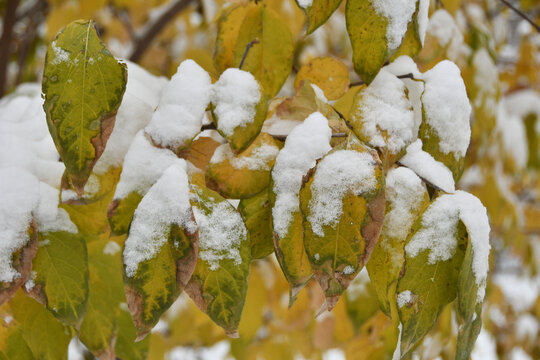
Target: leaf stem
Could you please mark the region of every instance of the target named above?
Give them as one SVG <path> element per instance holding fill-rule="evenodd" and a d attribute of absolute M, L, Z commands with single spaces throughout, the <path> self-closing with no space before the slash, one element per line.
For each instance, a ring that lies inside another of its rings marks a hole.
<path fill-rule="evenodd" d="M 257 38 L 247 44 L 242 58 L 240 63 L 238 67 L 238 69 L 242 69 L 242 67 L 249 51 L 253 45 L 254 45 L 260 42 L 259 41 Z"/>

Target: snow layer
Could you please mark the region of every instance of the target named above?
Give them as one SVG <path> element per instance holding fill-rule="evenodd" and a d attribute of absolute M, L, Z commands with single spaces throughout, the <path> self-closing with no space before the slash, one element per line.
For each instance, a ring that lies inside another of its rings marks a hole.
<path fill-rule="evenodd" d="M 421 179 L 412 171 L 404 167 L 399 167 L 389 171 L 386 178 L 386 190 L 387 206 L 390 205 L 390 211 L 386 214 L 383 226 L 383 232 L 388 237 L 405 241 L 406 238 L 414 222 L 415 218 L 414 214 L 418 214 L 421 206 L 425 200 L 426 189 Z"/>
<path fill-rule="evenodd" d="M 247 231 L 241 216 L 228 201 L 223 201 L 219 202 L 206 202 L 203 207 L 209 208 L 210 212 L 208 214 L 194 205 L 193 211 L 199 230 L 199 258 L 207 262 L 211 271 L 218 270 L 221 261 L 228 259 L 233 260 L 235 265 L 240 265 L 242 261 L 239 250 L 241 243 L 247 239 Z"/>
<path fill-rule="evenodd" d="M 436 160 L 428 153 L 422 150 L 422 140 L 418 139 L 416 141 L 408 146 L 406 154 L 398 161 L 403 165 L 412 170 L 419 176 L 438 188 L 446 192 L 451 193 L 455 192 L 455 183 L 451 172 L 443 163 Z"/>
<path fill-rule="evenodd" d="M 422 97 L 423 107 L 425 114 L 425 120 L 430 127 L 434 130 L 439 139 L 439 149 L 443 154 L 453 153 L 456 159 L 458 159 L 465 156 L 469 143 L 471 134 L 470 125 L 470 121 L 471 107 L 468 99 L 464 82 L 463 82 L 459 68 L 451 61 L 443 60 L 430 70 L 424 73 L 425 89 Z"/>
<path fill-rule="evenodd" d="M 278 155 L 272 173 L 274 185 L 273 190 L 276 196 L 275 204 L 272 210 L 274 231 L 283 239 L 287 234 L 289 225 L 292 220 L 293 213 L 299 211 L 299 192 L 301 188 L 303 176 L 315 165 L 317 160 L 331 150 L 330 142 L 332 131 L 328 125 L 328 121 L 321 113 L 317 112 L 307 117 L 304 122 L 294 128 L 288 136 L 284 146 Z"/>
<path fill-rule="evenodd" d="M 389 0 L 370 0 L 377 14 L 381 15 L 387 18 L 388 22 L 386 33 L 386 39 L 388 42 L 388 47 L 391 52 L 397 49 L 401 44 L 407 30 L 407 24 L 411 21 L 412 16 L 416 9 L 416 4 L 417 0 L 403 0 L 399 1 Z"/>
<path fill-rule="evenodd" d="M 505 99 L 502 99 L 499 103 L 497 109 L 497 132 L 500 134 L 505 152 L 507 154 L 513 159 L 515 164 L 519 169 L 523 169 L 526 165 L 529 157 L 528 143 L 524 124 L 521 118 L 514 113 L 515 109 L 509 110 L 509 105 Z"/>
<path fill-rule="evenodd" d="M 39 200 L 39 182 L 36 177 L 24 169 L 13 167 L 0 168 L 0 193 L 2 197 L 0 204 L 0 281 L 4 281 L 9 282 L 21 275 L 12 267 L 12 254 L 27 244 L 29 240 L 27 231 L 31 223 L 33 210 L 37 207 Z"/>
<path fill-rule="evenodd" d="M 430 0 L 419 0 L 419 11 L 417 17 L 418 27 L 418 31 L 420 38 L 422 46 L 424 45 L 424 42 L 427 29 L 429 21 L 428 17 L 429 13 Z"/>
<path fill-rule="evenodd" d="M 437 38 L 439 44 L 442 48 L 446 48 L 446 51 L 449 58 L 455 61 L 459 59 L 464 52 L 466 47 L 464 43 L 464 39 L 463 35 L 450 13 L 443 9 L 439 9 L 432 14 L 429 20 L 427 28 L 427 33 Z"/>
<path fill-rule="evenodd" d="M 406 305 L 410 303 L 412 299 L 412 293 L 410 290 L 406 290 L 404 291 L 399 293 L 397 297 L 397 304 L 399 308 L 401 308 Z"/>
<path fill-rule="evenodd" d="M 126 89 L 116 116 L 115 124 L 104 151 L 102 155 L 95 165 L 93 171 L 97 174 L 103 174 L 113 167 L 120 167 L 128 150 L 130 145 L 138 131 L 144 128 L 149 122 L 155 109 L 158 105 L 163 86 L 166 84 L 165 78 L 154 76 L 136 64 L 125 60 L 122 60 L 127 64 L 128 74 Z"/>
<path fill-rule="evenodd" d="M 484 298 L 487 275 L 489 268 L 489 255 L 490 249 L 489 236 L 490 228 L 486 209 L 476 197 L 463 191 L 458 191 L 454 194 L 442 195 L 435 200 L 427 209 L 422 216 L 421 227 L 413 236 L 405 247 L 406 254 L 410 257 L 416 257 L 420 252 L 428 250 L 428 264 L 434 264 L 440 261 L 446 261 L 453 257 L 457 248 L 456 232 L 458 221 L 462 221 L 468 231 L 473 253 L 473 260 L 472 269 L 478 289 L 477 296 L 477 302 L 481 302 Z"/>
<path fill-rule="evenodd" d="M 279 148 L 274 144 L 269 144 L 265 143 L 254 149 L 250 156 L 241 156 L 235 155 L 229 145 L 230 144 L 224 144 L 217 147 L 209 163 L 220 163 L 226 160 L 228 160 L 233 168 L 240 170 L 244 169 L 264 171 L 270 170 L 270 164 L 272 160 L 274 160 L 279 152 Z"/>
<path fill-rule="evenodd" d="M 163 149 L 154 147 L 147 138 L 143 130 L 140 130 L 131 144 L 125 159 L 120 179 L 115 192 L 114 199 L 121 199 L 127 197 L 131 192 L 136 191 L 142 195 L 159 179 L 164 171 L 172 164 L 178 160 L 177 156 L 171 151 L 167 149 Z"/>
<path fill-rule="evenodd" d="M 38 186 L 39 188 L 39 203 L 34 212 L 34 214 L 38 227 L 38 232 L 61 231 L 65 231 L 73 233 L 77 233 L 77 227 L 72 223 L 68 214 L 63 208 L 58 208 L 59 190 L 41 181 Z"/>
<path fill-rule="evenodd" d="M 212 85 L 210 75 L 194 61 L 189 59 L 182 62 L 179 66 L 176 73 L 167 84 L 163 90 L 159 105 L 145 131 L 151 136 L 153 141 L 158 145 L 175 149 L 184 146 L 199 133 L 204 115 L 209 102 Z"/>
<path fill-rule="evenodd" d="M 305 9 L 312 6 L 313 0 L 298 0 L 298 4 L 301 8 Z"/>
<path fill-rule="evenodd" d="M 362 123 L 360 131 L 363 136 L 369 140 L 369 144 L 373 146 L 382 148 L 387 147 L 390 153 L 394 154 L 398 153 L 414 140 L 415 135 L 414 131 L 414 115 L 412 105 L 406 95 L 406 88 L 404 83 L 394 75 L 384 69 L 382 69 L 370 85 L 363 91 L 361 100 L 358 104 L 357 111 L 353 111 L 353 120 Z M 359 114 L 359 119 L 355 119 L 355 114 Z"/>
<path fill-rule="evenodd" d="M 234 68 L 229 68 L 222 73 L 219 79 L 213 86 L 211 93 L 211 102 L 216 107 L 214 111 L 218 119 L 217 124 L 217 128 L 227 136 L 231 136 L 237 127 L 244 127 L 253 122 L 256 112 L 256 107 L 262 97 L 258 83 L 251 73 Z"/>
<path fill-rule="evenodd" d="M 513 114 L 522 118 L 530 114 L 535 114 L 540 118 L 540 94 L 530 89 L 513 93 L 505 98 L 509 109 L 511 110 Z"/>
<path fill-rule="evenodd" d="M 471 360 L 498 360 L 499 358 L 497 354 L 496 344 L 495 340 L 491 334 L 483 327 L 479 334 L 471 355 Z"/>
<path fill-rule="evenodd" d="M 371 154 L 367 152 L 359 152 L 352 150 L 339 150 L 325 156 L 318 164 L 315 173 L 311 188 L 312 196 L 309 202 L 309 206 L 310 212 L 307 218 L 311 225 L 314 233 L 322 237 L 324 234 L 323 226 L 329 226 L 334 227 L 338 224 L 343 212 L 343 197 L 348 193 L 352 193 L 357 196 L 373 191 L 377 185 L 377 179 L 375 175 L 375 162 Z"/>
<path fill-rule="evenodd" d="M 151 187 L 143 198 L 135 211 L 133 219 L 123 253 L 126 275 L 131 278 L 135 275 L 140 263 L 153 258 L 159 251 L 168 238 L 171 225 L 175 224 L 191 233 L 196 232 L 197 228 L 192 219 L 191 206 L 189 198 L 189 190 L 188 177 L 185 170 L 186 164 L 182 159 L 178 159 L 170 165 L 156 183 Z"/>

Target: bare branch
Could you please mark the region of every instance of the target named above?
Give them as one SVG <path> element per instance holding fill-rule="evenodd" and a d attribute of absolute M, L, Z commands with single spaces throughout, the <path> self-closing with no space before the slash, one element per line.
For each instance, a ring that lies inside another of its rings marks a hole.
<path fill-rule="evenodd" d="M 155 20 L 153 22 L 141 36 L 138 36 L 135 42 L 133 50 L 128 59 L 136 63 L 140 59 L 155 37 L 174 19 L 177 14 L 183 10 L 189 5 L 196 0 L 177 0 L 171 7 Z"/>
<path fill-rule="evenodd" d="M 7 0 L 4 17 L 2 36 L 0 39 L 0 99 L 4 94 L 7 87 L 7 67 L 11 53 L 13 29 L 16 21 L 16 12 L 19 1 L 17 0 Z"/>
<path fill-rule="evenodd" d="M 415 80 L 415 79 L 412 73 L 408 73 L 406 74 L 398 75 L 397 78 L 402 79 L 410 79 Z M 357 81 L 359 82 L 351 83 L 349 86 L 349 88 L 356 86 L 359 86 L 365 84 L 363 81 Z"/>
<path fill-rule="evenodd" d="M 521 17 L 532 25 L 536 30 L 536 31 L 540 33 L 540 26 L 538 25 L 531 19 L 525 13 L 518 9 L 508 1 L 506 0 L 500 0 L 502 3 L 512 10 Z"/>
<path fill-rule="evenodd" d="M 248 53 L 252 46 L 258 43 L 259 43 L 259 41 L 258 39 L 254 39 L 254 40 L 247 44 L 242 58 L 238 68 L 241 69 L 243 65 Z"/>

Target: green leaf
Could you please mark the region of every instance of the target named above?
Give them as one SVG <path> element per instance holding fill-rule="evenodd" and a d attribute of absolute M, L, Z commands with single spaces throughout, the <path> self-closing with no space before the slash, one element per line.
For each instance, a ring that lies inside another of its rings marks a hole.
<path fill-rule="evenodd" d="M 248 198 L 260 192 L 268 186 L 270 179 L 270 170 L 274 163 L 279 150 L 279 143 L 266 133 L 261 133 L 249 147 L 238 155 L 234 154 L 228 144 L 221 145 L 214 153 L 214 155 L 207 167 L 206 174 L 206 183 L 209 188 L 218 192 L 225 198 Z"/>
<path fill-rule="evenodd" d="M 82 319 L 86 311 L 86 306 L 88 298 L 88 286 L 89 277 L 87 247 L 83 236 L 64 231 L 39 233 L 38 237 L 39 245 L 36 256 L 33 261 L 32 267 L 35 272 L 34 286 L 27 290 L 31 296 L 44 304 L 53 314 L 57 318 L 66 324 L 76 326 Z"/>
<path fill-rule="evenodd" d="M 238 209 L 244 219 L 251 243 L 251 255 L 253 259 L 260 259 L 265 257 L 274 251 L 273 234 L 271 223 L 272 211 L 270 204 L 268 187 L 251 198 L 242 199 L 239 204 Z"/>
<path fill-rule="evenodd" d="M 33 218 L 31 223 L 27 230 L 28 237 L 29 239 L 27 244 L 20 249 L 13 252 L 11 258 L 13 269 L 19 273 L 21 277 L 17 277 L 10 282 L 0 282 L 0 305 L 1 305 L 10 300 L 21 286 L 25 283 L 30 275 L 32 266 L 32 260 L 36 254 L 38 245 L 37 235 L 38 233 L 36 223 Z"/>
<path fill-rule="evenodd" d="M 60 155 L 65 165 L 70 182 L 80 196 L 93 167 L 103 152 L 110 134 L 114 126 L 115 116 L 121 101 L 126 86 L 127 74 L 125 65 L 118 62 L 99 39 L 92 21 L 77 20 L 65 27 L 47 49 L 42 88 L 45 97 L 44 108 L 50 132 Z"/>
<path fill-rule="evenodd" d="M 25 295 L 21 292 L 18 292 L 11 303 L 14 318 L 21 327 L 23 339 L 31 350 L 35 358 L 45 360 L 56 360 L 67 359 L 67 350 L 69 342 L 72 336 L 71 331 L 59 322 L 51 313 L 35 300 Z"/>
<path fill-rule="evenodd" d="M 35 358 L 23 337 L 21 326 L 15 321 L 6 322 L 4 317 L 0 326 L 0 360 L 33 360 Z"/>
<path fill-rule="evenodd" d="M 306 32 L 308 35 L 325 23 L 328 19 L 340 5 L 342 0 L 313 0 L 311 5 L 307 7 L 303 7 L 298 0 L 296 1 L 299 7 L 303 9 L 308 19 L 308 26 Z"/>
<path fill-rule="evenodd" d="M 454 232 L 450 235 L 456 240 L 456 247 L 454 255 L 450 251 L 446 254 L 447 260 L 437 259 L 430 259 L 432 249 L 421 250 L 414 258 L 409 252 L 406 244 L 406 258 L 401 277 L 398 282 L 397 289 L 398 311 L 403 327 L 401 337 L 401 353 L 403 357 L 411 352 L 435 324 L 438 317 L 444 307 L 455 299 L 459 274 L 467 244 L 467 230 L 460 220 L 454 229 L 443 229 Z M 423 215 L 416 221 L 408 240 L 407 245 L 414 241 L 417 233 L 427 228 L 423 226 L 423 219 L 433 206 L 433 202 L 425 211 Z M 440 238 L 433 238 L 433 246 L 440 246 Z M 441 238 L 445 235 L 439 232 Z"/>
<path fill-rule="evenodd" d="M 387 315 L 391 316 L 391 304 L 396 302 L 395 296 L 397 283 L 405 260 L 404 249 L 406 240 L 415 221 L 429 204 L 429 195 L 421 179 L 409 169 L 401 167 L 389 171 L 386 178 L 386 209 L 382 232 L 366 266 L 369 273 L 369 277 L 374 288 L 382 311 Z M 395 298 L 390 298 L 392 293 Z"/>
<path fill-rule="evenodd" d="M 117 334 L 115 346 L 115 352 L 117 357 L 121 359 L 144 360 L 148 357 L 147 356 L 150 344 L 150 336 L 136 343 L 137 333 L 128 308 L 126 307 L 119 310 L 117 321 Z"/>
<path fill-rule="evenodd" d="M 231 337 L 237 337 L 240 319 L 247 292 L 248 278 L 251 259 L 251 248 L 248 234 L 241 216 L 231 204 L 214 191 L 194 185 L 192 185 L 194 215 L 199 229 L 199 253 L 196 267 L 192 277 L 185 289 L 196 304 L 205 313 Z"/>
<path fill-rule="evenodd" d="M 377 14 L 370 1 L 364 0 L 348 0 L 346 4 L 346 19 L 347 29 L 353 50 L 353 59 L 354 69 L 365 83 L 370 83 L 375 77 L 379 70 L 390 57 L 386 37 L 386 33 L 388 21 L 384 16 Z"/>
<path fill-rule="evenodd" d="M 127 197 L 119 199 L 113 199 L 109 205 L 107 212 L 107 215 L 112 235 L 122 235 L 127 234 L 135 211 L 143 197 L 138 191 L 132 191 Z"/>
<path fill-rule="evenodd" d="M 382 165 L 376 152 L 364 145 L 352 135 L 348 138 L 345 151 L 337 148 L 327 154 L 305 178 L 300 194 L 300 204 L 303 217 L 304 246 L 316 278 L 325 293 L 327 310 L 331 310 L 347 287 L 366 263 L 380 234 L 383 222 L 385 208 L 384 185 L 384 178 L 382 174 Z M 351 168 L 365 167 L 360 175 L 354 177 L 351 184 L 349 181 L 351 174 L 346 167 Z"/>
<path fill-rule="evenodd" d="M 114 240 L 109 240 L 108 234 L 87 243 L 90 280 L 89 285 L 89 297 L 85 316 L 79 330 L 79 337 L 82 343 L 96 356 L 114 356 L 114 342 L 117 332 L 117 314 L 119 310 L 119 304 L 124 301 L 122 278 L 122 263 L 120 247 L 109 244 Z"/>
<path fill-rule="evenodd" d="M 243 63 L 242 69 L 251 72 L 264 89 L 267 96 L 272 99 L 279 91 L 292 69 L 294 47 L 290 31 L 279 15 L 262 3 L 259 3 L 255 6 L 250 6 L 247 10 L 241 26 L 238 31 L 238 35 L 234 49 L 234 66 L 239 66 L 246 50 L 246 46 L 255 40 L 259 41 L 252 45 Z"/>
<path fill-rule="evenodd" d="M 482 327 L 482 302 L 477 299 L 478 288 L 473 271 L 473 263 L 474 255 L 471 242 L 469 240 L 458 279 L 457 290 L 457 310 L 459 327 L 458 328 L 458 336 L 456 346 L 456 359 L 463 360 L 468 360 L 473 349 L 474 345 Z"/>

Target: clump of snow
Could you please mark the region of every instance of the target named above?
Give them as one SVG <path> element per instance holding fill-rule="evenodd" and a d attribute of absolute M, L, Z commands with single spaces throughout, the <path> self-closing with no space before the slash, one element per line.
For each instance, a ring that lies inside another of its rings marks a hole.
<path fill-rule="evenodd" d="M 422 46 L 424 45 L 424 42 L 427 29 L 429 20 L 428 18 L 429 12 L 430 0 L 418 0 L 420 1 L 419 6 L 419 11 L 417 17 L 418 27 L 418 31 L 420 38 Z"/>
<path fill-rule="evenodd" d="M 58 208 L 59 190 L 45 183 L 41 182 L 39 184 L 39 203 L 34 213 L 39 232 L 66 231 L 72 233 L 77 233 L 77 227 L 72 222 L 67 212 L 63 208 Z"/>
<path fill-rule="evenodd" d="M 370 145 L 382 148 L 386 147 L 392 154 L 397 154 L 411 142 L 413 141 L 416 134 L 413 133 L 414 125 L 414 117 L 412 105 L 406 95 L 406 88 L 403 82 L 395 76 L 383 68 L 373 81 L 361 94 L 361 100 L 357 105 L 357 110 L 352 112 L 352 121 L 361 124 L 359 131 L 363 137 L 368 139 Z"/>
<path fill-rule="evenodd" d="M 306 9 L 312 6 L 313 0 L 298 0 L 298 4 L 301 8 Z"/>
<path fill-rule="evenodd" d="M 185 171 L 186 165 L 184 160 L 178 158 L 175 163 L 171 164 L 155 184 L 151 187 L 143 198 L 135 211 L 133 219 L 123 253 L 126 274 L 129 278 L 134 276 L 140 263 L 154 257 L 166 241 L 169 235 L 171 225 L 175 224 L 191 233 L 196 232 L 197 228 L 193 221 L 189 196 L 189 190 L 188 177 Z"/>
<path fill-rule="evenodd" d="M 344 351 L 342 349 L 338 348 L 333 348 L 335 349 L 329 349 L 322 353 L 322 360 L 346 360 L 346 356 Z"/>
<path fill-rule="evenodd" d="M 51 42 L 51 47 L 53 51 L 55 57 L 54 58 L 50 60 L 50 64 L 55 65 L 59 64 L 63 62 L 67 62 L 70 60 L 69 56 L 69 52 L 56 45 L 56 41 Z"/>
<path fill-rule="evenodd" d="M 161 146 L 175 148 L 183 147 L 199 133 L 207 106 L 210 101 L 210 95 L 212 86 L 210 75 L 193 60 L 185 60 L 179 66 L 177 72 L 165 86 L 157 109 L 145 130 L 152 138 L 155 143 Z"/>
<path fill-rule="evenodd" d="M 165 78 L 154 76 L 138 65 L 129 61 L 125 61 L 128 71 L 128 75 L 126 89 L 116 116 L 115 124 L 104 151 L 102 155 L 95 165 L 93 171 L 97 174 L 103 174 L 108 171 L 111 167 L 120 167 L 128 150 L 130 145 L 138 131 L 144 128 L 149 122 L 155 109 L 158 105 L 163 86 L 166 84 Z"/>
<path fill-rule="evenodd" d="M 405 247 L 406 255 L 413 258 L 423 251 L 428 250 L 428 263 L 433 264 L 451 259 L 455 253 L 457 245 L 456 233 L 458 225 L 458 221 L 462 221 L 467 229 L 472 248 L 473 256 L 472 270 L 478 290 L 477 295 L 477 302 L 481 302 L 485 294 L 485 288 L 489 266 L 489 255 L 490 249 L 489 236 L 490 228 L 486 209 L 477 197 L 462 191 L 457 190 L 455 194 L 449 194 L 438 197 L 427 209 L 422 216 L 421 228 L 416 232 Z"/>
<path fill-rule="evenodd" d="M 31 223 L 33 210 L 37 207 L 39 200 L 39 182 L 36 177 L 24 169 L 12 167 L 0 168 L 0 194 L 2 194 L 2 201 L 0 201 L 0 281 L 10 282 L 21 275 L 12 267 L 12 254 L 26 245 L 29 241 L 29 237 L 27 231 Z"/>
<path fill-rule="evenodd" d="M 486 102 L 483 107 L 484 111 L 491 111 L 493 115 L 497 106 L 496 101 L 499 79 L 497 67 L 486 48 L 482 48 L 474 54 L 472 61 L 474 68 L 474 83 L 478 93 L 474 102 L 476 107 L 480 107 L 485 100 Z"/>
<path fill-rule="evenodd" d="M 121 249 L 119 245 L 114 241 L 110 240 L 105 246 L 103 250 L 103 254 L 108 255 L 114 255 L 120 251 Z"/>
<path fill-rule="evenodd" d="M 178 160 L 177 156 L 170 150 L 154 147 L 146 137 L 142 129 L 137 134 L 130 147 L 126 155 L 120 179 L 115 192 L 114 199 L 121 199 L 127 197 L 131 192 L 136 191 L 142 195 L 157 181 L 165 170 L 172 164 Z"/>
<path fill-rule="evenodd" d="M 530 114 L 535 114 L 540 118 L 540 94 L 533 90 L 529 89 L 513 93 L 505 97 L 506 102 L 509 110 L 513 114 L 522 118 Z"/>
<path fill-rule="evenodd" d="M 286 236 L 294 213 L 299 211 L 299 192 L 301 188 L 303 176 L 315 165 L 317 160 L 331 150 L 330 141 L 332 133 L 327 120 L 321 113 L 317 112 L 307 117 L 304 122 L 294 128 L 288 136 L 284 146 L 278 155 L 272 173 L 274 185 L 273 190 L 276 196 L 275 203 L 272 209 L 273 227 L 278 236 L 282 238 Z"/>
<path fill-rule="evenodd" d="M 471 354 L 471 360 L 498 360 L 499 358 L 497 354 L 496 344 L 495 340 L 491 334 L 484 328 L 482 328 L 479 334 Z"/>
<path fill-rule="evenodd" d="M 404 167 L 399 167 L 389 171 L 386 177 L 386 192 L 387 206 L 390 205 L 390 211 L 387 212 L 383 225 L 383 231 L 386 236 L 396 239 L 405 240 L 415 220 L 415 214 L 419 214 L 420 206 L 425 202 L 426 188 L 421 179 L 412 171 Z"/>
<path fill-rule="evenodd" d="M 461 56 L 464 51 L 464 36 L 449 12 L 443 9 L 439 9 L 433 13 L 429 19 L 427 29 L 427 33 L 437 38 L 439 44 L 442 48 L 446 48 L 448 57 L 453 60 L 457 60 Z"/>
<path fill-rule="evenodd" d="M 485 183 L 485 178 L 481 167 L 475 164 L 467 168 L 464 172 L 459 181 L 459 187 L 465 190 L 475 186 L 479 186 Z"/>
<path fill-rule="evenodd" d="M 428 153 L 422 150 L 422 141 L 418 138 L 416 141 L 408 146 L 406 154 L 398 161 L 403 165 L 414 171 L 419 176 L 438 188 L 446 192 L 451 193 L 455 192 L 455 185 L 452 173 L 443 163 L 436 160 Z"/>
<path fill-rule="evenodd" d="M 387 18 L 388 22 L 386 33 L 386 39 L 388 42 L 388 47 L 391 52 L 398 48 L 401 44 L 407 30 L 407 25 L 411 20 L 412 16 L 416 9 L 416 0 L 405 0 L 397 2 L 392 0 L 370 0 L 377 14 L 378 14 Z"/>
<path fill-rule="evenodd" d="M 403 326 L 404 325 L 400 322 L 398 326 L 398 331 L 399 331 L 397 344 L 393 354 L 392 360 L 400 360 L 401 358 L 401 341 Z"/>
<path fill-rule="evenodd" d="M 521 315 L 520 315 L 516 322 L 515 327 L 515 331 L 516 337 L 518 341 L 525 341 L 532 342 L 536 340 L 539 330 L 539 325 L 538 321 L 535 316 L 530 314 L 526 313 Z"/>
<path fill-rule="evenodd" d="M 270 164 L 276 157 L 279 152 L 279 148 L 274 144 L 263 143 L 262 145 L 254 149 L 250 155 L 245 155 L 241 154 L 240 156 L 234 154 L 230 147 L 230 145 L 226 143 L 217 147 L 209 163 L 220 163 L 226 160 L 228 160 L 233 168 L 240 170 L 244 169 L 264 171 L 270 170 Z"/>
<path fill-rule="evenodd" d="M 497 109 L 497 131 L 500 135 L 505 152 L 507 154 L 513 159 L 515 164 L 519 169 L 523 169 L 526 165 L 529 157 L 528 143 L 524 124 L 521 118 L 514 113 L 515 109 L 510 110 L 509 105 L 505 99 L 502 99 L 499 103 Z"/>
<path fill-rule="evenodd" d="M 35 281 L 37 274 L 35 271 L 31 271 L 24 285 L 27 292 L 34 288 L 35 284 Z"/>
<path fill-rule="evenodd" d="M 355 270 L 353 266 L 348 265 L 346 266 L 345 267 L 342 272 L 345 275 L 349 275 L 353 274 Z"/>
<path fill-rule="evenodd" d="M 352 150 L 338 150 L 324 157 L 317 166 L 311 188 L 312 196 L 309 202 L 309 206 L 310 212 L 307 218 L 311 226 L 314 233 L 320 236 L 324 236 L 323 226 L 330 226 L 335 227 L 338 223 L 343 211 L 343 197 L 350 192 L 357 196 L 371 192 L 377 187 L 377 179 L 375 175 L 375 167 L 376 163 L 370 152 L 360 152 Z"/>
<path fill-rule="evenodd" d="M 399 293 L 397 297 L 397 304 L 399 308 L 401 308 L 406 305 L 412 302 L 412 293 L 410 290 L 406 290 L 404 291 Z"/>
<path fill-rule="evenodd" d="M 443 60 L 430 70 L 424 73 L 425 89 L 422 98 L 425 120 L 439 138 L 439 149 L 443 154 L 453 153 L 456 159 L 464 157 L 468 148 L 471 134 L 470 123 L 471 106 L 468 99 L 465 86 L 459 69 L 452 61 Z"/>
<path fill-rule="evenodd" d="M 515 313 L 519 313 L 530 310 L 540 293 L 540 278 L 530 278 L 526 276 L 520 276 L 509 273 L 502 273 L 493 275 L 493 281 L 502 291 L 508 304 L 511 306 Z"/>
<path fill-rule="evenodd" d="M 258 83 L 251 73 L 234 68 L 229 68 L 222 73 L 218 81 L 213 85 L 211 93 L 211 101 L 215 107 L 214 111 L 218 118 L 217 125 L 218 130 L 230 137 L 238 127 L 244 127 L 253 122 L 256 112 L 256 108 L 261 98 L 261 91 Z"/>
<path fill-rule="evenodd" d="M 533 360 L 532 357 L 529 356 L 522 347 L 515 346 L 512 350 L 511 350 L 509 358 L 511 360 Z"/>
<path fill-rule="evenodd" d="M 240 244 L 247 240 L 247 231 L 241 216 L 227 201 L 223 201 L 215 203 L 208 201 L 202 205 L 209 210 L 208 214 L 202 209 L 196 206 L 193 207 L 193 213 L 199 229 L 199 258 L 207 262 L 211 271 L 216 271 L 220 266 L 220 262 L 226 259 L 233 260 L 235 265 L 240 265 L 242 261 L 239 250 Z"/>

